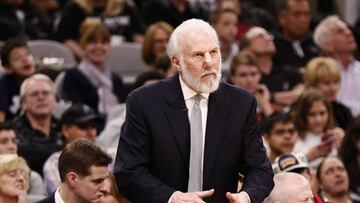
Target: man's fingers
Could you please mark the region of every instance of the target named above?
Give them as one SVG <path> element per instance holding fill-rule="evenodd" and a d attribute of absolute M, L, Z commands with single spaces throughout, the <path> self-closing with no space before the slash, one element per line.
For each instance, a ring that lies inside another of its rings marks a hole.
<path fill-rule="evenodd" d="M 236 199 L 235 195 L 234 195 L 229 192 L 227 192 L 226 195 L 227 199 L 231 202 L 229 203 L 232 203 L 236 201 Z"/>
<path fill-rule="evenodd" d="M 214 192 L 214 189 L 211 189 L 211 190 L 196 192 L 196 194 L 201 198 L 203 198 L 212 196 Z"/>

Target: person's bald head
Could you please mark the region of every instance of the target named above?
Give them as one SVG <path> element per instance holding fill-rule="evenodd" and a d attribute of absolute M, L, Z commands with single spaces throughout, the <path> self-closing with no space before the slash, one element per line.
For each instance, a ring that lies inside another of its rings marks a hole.
<path fill-rule="evenodd" d="M 290 172 L 282 172 L 274 175 L 274 181 L 275 185 L 269 196 L 265 199 L 263 203 L 280 203 L 295 202 L 293 203 L 301 202 L 312 203 L 314 202 L 310 184 L 306 178 L 299 174 Z"/>

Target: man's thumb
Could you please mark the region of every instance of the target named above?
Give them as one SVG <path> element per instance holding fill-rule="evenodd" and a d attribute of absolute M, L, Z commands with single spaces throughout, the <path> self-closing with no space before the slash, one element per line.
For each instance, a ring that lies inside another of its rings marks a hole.
<path fill-rule="evenodd" d="M 236 197 L 232 194 L 229 192 L 227 192 L 226 195 L 227 199 L 231 202 L 235 202 L 236 201 Z"/>
<path fill-rule="evenodd" d="M 203 198 L 212 196 L 214 192 L 214 189 L 211 189 L 211 190 L 196 192 L 196 194 L 201 198 Z"/>

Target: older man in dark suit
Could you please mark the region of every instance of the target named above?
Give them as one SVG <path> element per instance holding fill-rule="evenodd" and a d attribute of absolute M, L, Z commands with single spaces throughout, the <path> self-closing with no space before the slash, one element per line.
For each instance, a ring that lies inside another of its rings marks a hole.
<path fill-rule="evenodd" d="M 273 173 L 265 152 L 259 132 L 259 126 L 256 119 L 256 100 L 254 96 L 242 89 L 220 82 L 221 74 L 221 58 L 219 41 L 216 32 L 209 24 L 201 20 L 193 19 L 184 22 L 174 30 L 168 45 L 168 54 L 174 67 L 178 70 L 179 74 L 173 77 L 148 86 L 141 87 L 130 94 L 127 101 L 127 113 L 125 122 L 122 128 L 114 171 L 120 192 L 128 198 L 132 203 L 201 202 L 224 203 L 229 201 L 233 203 L 259 203 L 269 194 L 273 186 Z M 239 173 L 244 174 L 244 183 L 240 193 L 236 193 Z"/>

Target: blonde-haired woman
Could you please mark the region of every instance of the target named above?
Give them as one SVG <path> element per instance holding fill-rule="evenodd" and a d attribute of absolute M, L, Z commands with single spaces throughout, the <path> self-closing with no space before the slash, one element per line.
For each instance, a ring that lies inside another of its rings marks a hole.
<path fill-rule="evenodd" d="M 64 7 L 63 14 L 57 28 L 57 38 L 62 41 L 80 58 L 82 58 L 84 54 L 82 49 L 78 42 L 80 35 L 80 25 L 87 19 L 96 19 L 104 23 L 112 35 L 120 36 L 127 41 L 142 43 L 143 39 L 144 25 L 143 21 L 136 7 L 125 0 L 75 0 L 70 2 Z"/>
<path fill-rule="evenodd" d="M 27 191 L 29 188 L 29 176 L 30 170 L 26 163 L 24 159 L 14 154 L 5 154 L 0 156 L 0 202 L 9 203 L 26 203 Z"/>
<path fill-rule="evenodd" d="M 346 129 L 348 125 L 353 119 L 350 109 L 341 103 L 336 100 L 337 94 L 340 88 L 341 76 L 338 64 L 334 59 L 327 57 L 317 57 L 308 62 L 306 66 L 304 74 L 304 84 L 306 89 L 311 88 L 316 88 L 322 91 L 327 98 L 331 104 L 336 125 L 344 129 Z"/>

